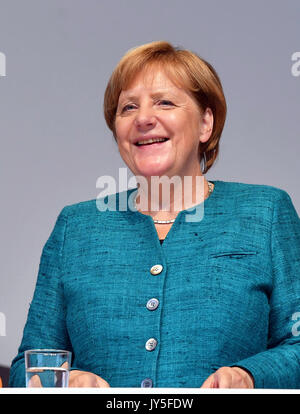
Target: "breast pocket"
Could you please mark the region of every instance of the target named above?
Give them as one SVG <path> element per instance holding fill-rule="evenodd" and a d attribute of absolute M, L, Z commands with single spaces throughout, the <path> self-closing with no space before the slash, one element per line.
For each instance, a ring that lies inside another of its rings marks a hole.
<path fill-rule="evenodd" d="M 256 251 L 223 251 L 221 252 L 213 253 L 208 257 L 212 258 L 216 258 L 235 259 L 247 259 L 247 257 L 256 255 L 259 253 Z"/>
<path fill-rule="evenodd" d="M 229 250 L 219 251 L 211 253 L 210 252 L 208 261 L 210 264 L 212 272 L 220 276 L 220 283 L 227 285 L 226 284 L 234 281 L 240 283 L 254 283 L 261 279 L 262 273 L 261 255 L 260 255 L 258 250 L 249 250 L 231 249 Z"/>

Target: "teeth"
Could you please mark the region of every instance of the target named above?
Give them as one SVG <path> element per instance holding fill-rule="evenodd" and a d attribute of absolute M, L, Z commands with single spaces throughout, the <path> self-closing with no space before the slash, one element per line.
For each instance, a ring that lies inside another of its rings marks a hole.
<path fill-rule="evenodd" d="M 142 141 L 140 141 L 136 144 L 138 145 L 141 145 L 148 144 L 156 142 L 162 142 L 168 139 L 169 138 L 155 138 L 146 140 Z"/>

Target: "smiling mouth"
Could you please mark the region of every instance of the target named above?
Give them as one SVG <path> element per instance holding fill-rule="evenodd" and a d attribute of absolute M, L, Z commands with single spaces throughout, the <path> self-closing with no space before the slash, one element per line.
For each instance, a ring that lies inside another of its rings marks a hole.
<path fill-rule="evenodd" d="M 155 139 L 150 139 L 142 141 L 142 140 L 134 144 L 137 146 L 144 146 L 156 144 L 160 144 L 170 139 L 168 138 L 153 138 Z"/>

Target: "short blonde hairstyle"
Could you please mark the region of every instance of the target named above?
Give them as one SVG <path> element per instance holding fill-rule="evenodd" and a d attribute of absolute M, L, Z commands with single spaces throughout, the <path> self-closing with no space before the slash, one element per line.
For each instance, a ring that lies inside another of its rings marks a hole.
<path fill-rule="evenodd" d="M 220 79 L 214 68 L 206 61 L 193 52 L 176 47 L 165 41 L 155 41 L 129 50 L 120 61 L 114 70 L 107 85 L 104 97 L 104 114 L 107 125 L 116 139 L 115 120 L 119 97 L 122 90 L 126 90 L 134 79 L 142 70 L 152 68 L 153 66 L 158 67 L 164 70 L 166 74 L 177 86 L 182 87 L 191 93 L 202 111 L 209 107 L 212 110 L 214 122 L 212 133 L 209 139 L 206 143 L 200 143 L 199 150 L 199 163 L 203 162 L 204 166 L 202 170 L 203 174 L 209 170 L 217 158 L 219 151 L 219 142 L 224 125 L 227 111 L 226 102 Z"/>

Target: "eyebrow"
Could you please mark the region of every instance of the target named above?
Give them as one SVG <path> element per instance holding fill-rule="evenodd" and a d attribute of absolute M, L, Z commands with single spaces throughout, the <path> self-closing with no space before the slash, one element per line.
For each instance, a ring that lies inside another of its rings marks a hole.
<path fill-rule="evenodd" d="M 174 96 L 176 95 L 168 88 L 169 89 L 159 90 L 151 94 L 151 97 L 154 98 L 159 98 L 167 94 L 170 94 Z M 124 95 L 121 99 L 121 101 L 126 100 L 137 100 L 138 98 L 138 96 L 134 94 L 128 93 L 128 95 L 127 96 L 125 91 L 124 93 L 125 97 Z"/>

